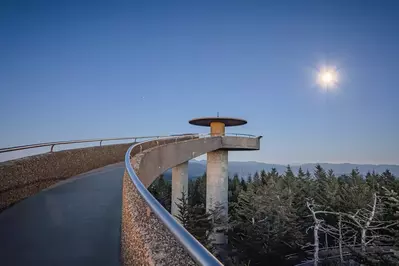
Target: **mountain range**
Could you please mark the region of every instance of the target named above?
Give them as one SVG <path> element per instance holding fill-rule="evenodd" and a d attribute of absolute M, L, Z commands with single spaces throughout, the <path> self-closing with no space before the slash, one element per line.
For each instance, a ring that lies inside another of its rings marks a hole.
<path fill-rule="evenodd" d="M 397 177 L 399 177 L 399 165 L 384 165 L 362 164 L 357 164 L 343 163 L 339 164 L 327 163 L 319 163 L 326 170 L 332 169 L 336 175 L 349 174 L 352 169 L 357 168 L 362 175 L 366 175 L 369 172 L 375 171 L 377 173 L 381 173 L 388 169 Z M 237 161 L 229 161 L 228 165 L 229 171 L 229 176 L 233 176 L 236 172 L 241 177 L 246 177 L 250 174 L 254 174 L 257 170 L 259 172 L 264 169 L 266 172 L 274 168 L 281 174 L 285 172 L 286 168 L 286 165 L 276 164 L 272 164 L 250 161 L 245 162 Z M 194 178 L 202 175 L 206 170 L 206 160 L 193 160 L 189 162 L 189 178 Z M 306 164 L 291 166 L 291 168 L 294 173 L 298 172 L 300 166 L 305 173 L 307 169 L 312 173 L 317 163 L 308 163 Z M 163 174 L 167 180 L 171 180 L 171 168 Z"/>

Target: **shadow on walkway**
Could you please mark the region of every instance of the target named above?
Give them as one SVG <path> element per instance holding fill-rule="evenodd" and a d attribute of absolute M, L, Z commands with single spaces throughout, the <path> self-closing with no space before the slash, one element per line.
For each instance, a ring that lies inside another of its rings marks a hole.
<path fill-rule="evenodd" d="M 27 199 L 0 213 L 0 251 L 1 265 L 38 265 L 45 266 L 72 265 L 76 266 L 83 265 L 105 265 L 110 266 L 119 265 L 120 242 L 121 204 L 122 180 L 125 166 L 121 163 L 104 167 L 62 182 Z"/>

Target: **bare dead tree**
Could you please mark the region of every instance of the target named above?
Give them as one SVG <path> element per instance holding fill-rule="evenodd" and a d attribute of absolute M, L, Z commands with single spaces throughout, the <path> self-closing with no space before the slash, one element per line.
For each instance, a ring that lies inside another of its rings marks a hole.
<path fill-rule="evenodd" d="M 344 262 L 342 248 L 343 237 L 342 234 L 342 215 L 340 212 L 339 216 L 338 225 L 339 242 L 339 247 L 340 259 L 341 265 Z"/>
<path fill-rule="evenodd" d="M 364 208 L 358 210 L 354 213 L 345 213 L 323 210 L 320 205 L 315 204 L 313 200 L 308 200 L 306 203 L 307 207 L 311 213 L 314 222 L 313 229 L 313 242 L 312 246 L 314 247 L 314 265 L 318 264 L 320 260 L 319 253 L 320 249 L 319 244 L 319 236 L 321 232 L 335 239 L 338 243 L 339 254 L 341 263 L 344 262 L 343 246 L 347 247 L 352 252 L 356 252 L 357 232 L 360 232 L 360 242 L 361 256 L 366 258 L 367 247 L 373 245 L 376 240 L 391 237 L 383 234 L 383 230 L 386 230 L 393 226 L 399 224 L 399 221 L 385 221 L 380 219 L 383 212 L 383 204 L 381 204 L 382 198 L 375 193 L 372 194 L 372 202 Z M 335 215 L 338 219 L 337 229 L 334 225 L 329 225 L 317 215 Z"/>
<path fill-rule="evenodd" d="M 353 214 L 343 214 L 350 219 L 343 221 L 346 223 L 354 226 L 360 230 L 360 238 L 361 250 L 363 254 L 365 254 L 368 246 L 376 240 L 384 238 L 388 238 L 391 236 L 384 235 L 382 231 L 387 230 L 391 227 L 398 225 L 399 221 L 385 221 L 380 219 L 384 211 L 382 202 L 382 198 L 375 193 L 373 193 L 372 197 L 372 203 L 365 208 L 359 210 Z"/>
<path fill-rule="evenodd" d="M 319 262 L 319 231 L 321 224 L 323 221 L 322 219 L 318 219 L 316 214 L 317 212 L 315 209 L 316 205 L 312 199 L 312 201 L 310 204 L 308 200 L 306 203 L 306 205 L 309 210 L 310 211 L 313 218 L 314 224 L 312 227 L 313 227 L 313 235 L 314 259 L 314 265 L 317 266 Z"/>
<path fill-rule="evenodd" d="M 366 242 L 366 236 L 367 232 L 369 229 L 372 221 L 375 219 L 377 206 L 377 194 L 373 192 L 373 202 L 371 206 L 371 210 L 370 210 L 368 215 L 366 209 L 365 213 L 361 211 L 358 211 L 356 215 L 349 215 L 350 218 L 357 224 L 361 231 L 361 249 L 364 254 L 366 251 L 366 247 L 368 242 Z"/>

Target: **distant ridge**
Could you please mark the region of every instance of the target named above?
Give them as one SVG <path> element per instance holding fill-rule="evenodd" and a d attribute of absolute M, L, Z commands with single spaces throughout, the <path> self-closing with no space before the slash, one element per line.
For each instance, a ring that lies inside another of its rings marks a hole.
<path fill-rule="evenodd" d="M 381 173 L 388 169 L 397 177 L 399 177 L 399 165 L 393 165 L 383 164 L 379 165 L 367 164 L 359 164 L 343 163 L 339 164 L 329 163 L 319 163 L 325 170 L 332 169 L 336 175 L 349 174 L 352 169 L 357 168 L 362 175 L 366 175 L 369 172 L 375 171 L 377 173 Z M 229 161 L 229 175 L 231 176 L 237 173 L 241 177 L 245 177 L 258 171 L 264 170 L 269 171 L 274 167 L 281 174 L 285 172 L 286 168 L 286 165 L 276 164 L 271 164 L 252 161 L 243 162 L 235 161 Z M 189 161 L 189 177 L 194 178 L 202 175 L 206 170 L 206 161 L 204 160 L 199 161 L 195 160 Z M 308 170 L 312 173 L 317 163 L 308 163 L 299 165 L 297 164 L 290 167 L 296 174 L 300 166 L 304 171 Z M 169 169 L 165 174 L 165 179 L 171 179 L 171 170 Z"/>

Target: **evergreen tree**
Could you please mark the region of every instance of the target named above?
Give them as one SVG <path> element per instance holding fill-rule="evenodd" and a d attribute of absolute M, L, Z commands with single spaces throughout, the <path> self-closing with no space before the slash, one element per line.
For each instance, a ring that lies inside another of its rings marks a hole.
<path fill-rule="evenodd" d="M 372 190 L 377 191 L 379 188 L 380 187 L 378 183 L 378 174 L 377 176 L 373 170 L 373 173 L 367 172 L 366 177 L 366 182 L 367 184 Z"/>
<path fill-rule="evenodd" d="M 202 176 L 196 179 L 195 180 L 193 186 L 192 185 L 193 191 L 189 191 L 190 196 L 191 195 L 189 198 L 190 204 L 191 206 L 200 205 L 205 205 L 206 203 L 206 174 L 205 172 Z"/>
<path fill-rule="evenodd" d="M 360 209 L 369 204 L 372 197 L 372 190 L 367 184 L 365 180 L 363 180 L 358 170 L 353 168 L 349 176 L 344 176 L 343 181 L 340 186 L 339 201 L 336 208 L 337 211 L 348 212 L 355 212 Z"/>
<path fill-rule="evenodd" d="M 395 182 L 395 178 L 390 171 L 390 170 L 387 169 L 387 170 L 383 172 L 380 176 L 379 180 L 379 184 L 382 186 L 389 187 Z"/>
<path fill-rule="evenodd" d="M 318 164 L 315 166 L 314 175 L 316 180 L 321 180 L 326 179 L 326 175 L 327 176 L 325 171 L 320 164 Z"/>
<path fill-rule="evenodd" d="M 182 195 L 177 204 L 178 209 L 178 213 L 176 216 L 177 220 L 202 244 L 209 249 L 212 250 L 211 239 L 209 234 L 213 229 L 211 218 L 211 214 L 207 213 L 204 205 L 196 205 L 192 206 L 189 204 L 190 200 L 183 191 Z"/>
<path fill-rule="evenodd" d="M 267 182 L 267 174 L 265 170 L 263 168 L 260 174 L 260 177 L 262 184 L 266 184 Z"/>
<path fill-rule="evenodd" d="M 247 183 L 248 185 L 252 184 L 253 180 L 252 182 L 252 176 L 253 175 L 249 174 L 247 179 Z"/>
<path fill-rule="evenodd" d="M 229 197 L 228 199 L 229 203 L 232 203 L 237 202 L 239 193 L 243 189 L 241 185 L 240 178 L 239 180 L 238 174 L 235 174 L 233 178 L 229 184 Z M 232 205 L 233 204 L 229 204 L 229 212 L 230 214 L 234 212 L 235 210 L 232 206 Z"/>
<path fill-rule="evenodd" d="M 178 209 L 178 213 L 176 216 L 176 217 L 178 220 L 186 229 L 190 227 L 191 224 L 189 223 L 191 222 L 190 217 L 190 209 L 188 200 L 187 196 L 185 192 L 182 192 L 181 196 L 182 197 L 178 198 L 178 203 L 176 204 Z"/>
<path fill-rule="evenodd" d="M 285 177 L 292 179 L 296 177 L 295 176 L 290 166 L 291 165 L 287 165 L 287 167 L 285 173 Z"/>
<path fill-rule="evenodd" d="M 251 264 L 256 265 L 263 265 L 266 260 L 272 265 L 280 265 L 285 259 L 286 255 L 296 250 L 298 243 L 302 240 L 302 235 L 296 224 L 296 216 L 295 211 L 291 203 L 293 196 L 287 196 L 281 197 L 275 186 L 261 185 L 262 186 L 249 187 L 247 191 L 241 191 L 236 206 L 236 216 L 231 225 L 232 229 L 230 235 L 231 243 L 238 253 L 237 256 L 242 263 L 251 260 Z"/>
<path fill-rule="evenodd" d="M 333 170 L 331 169 L 330 168 L 327 172 L 327 179 L 330 179 L 328 180 L 332 179 L 336 179 L 336 177 Z"/>
<path fill-rule="evenodd" d="M 240 184 L 240 180 L 238 176 L 238 174 L 234 174 L 232 181 L 233 190 L 235 190 L 239 188 Z"/>
<path fill-rule="evenodd" d="M 271 171 L 266 174 L 266 178 L 265 178 L 264 182 L 261 183 L 265 184 L 274 184 L 279 181 L 279 175 L 276 169 L 277 168 L 272 168 Z"/>
<path fill-rule="evenodd" d="M 311 177 L 311 175 L 308 169 L 307 170 L 305 175 L 307 179 L 310 179 Z"/>
<path fill-rule="evenodd" d="M 335 209 L 337 208 L 340 203 L 340 189 L 338 180 L 334 173 L 335 172 L 331 169 L 330 168 L 327 172 L 324 191 L 327 204 L 327 206 L 334 210 Z"/>
<path fill-rule="evenodd" d="M 271 170 L 271 172 L 269 174 L 272 179 L 276 180 L 279 176 L 278 172 L 277 172 L 276 168 L 273 167 Z"/>
<path fill-rule="evenodd" d="M 384 219 L 382 220 L 389 221 L 399 221 L 399 192 L 392 190 L 386 189 L 388 188 L 383 187 L 384 203 L 386 211 L 384 214 Z M 394 245 L 398 260 L 398 265 L 399 263 L 399 223 L 396 223 L 395 225 L 390 228 L 389 227 L 389 232 L 385 232 L 388 234 L 393 236 Z"/>
<path fill-rule="evenodd" d="M 265 170 L 263 168 L 260 173 L 260 175 L 261 179 L 266 177 L 267 174 Z"/>
<path fill-rule="evenodd" d="M 354 170 L 353 168 L 349 177 L 349 181 L 352 185 L 356 186 L 362 184 L 363 184 L 364 179 L 362 177 L 358 169 L 359 168 L 355 168 Z"/>
<path fill-rule="evenodd" d="M 247 181 L 246 183 L 245 179 L 241 178 L 240 184 L 243 190 L 246 191 L 247 189 Z"/>
<path fill-rule="evenodd" d="M 302 169 L 303 168 L 299 167 L 298 174 L 298 178 L 303 179 L 304 179 L 305 175 L 305 174 Z"/>
<path fill-rule="evenodd" d="M 318 164 L 315 166 L 314 175 L 314 179 L 315 177 L 313 188 L 312 198 L 315 199 L 318 204 L 325 206 L 329 206 L 329 202 L 328 201 L 325 197 L 327 181 L 327 175 L 325 171 L 321 166 L 322 165 Z"/>
<path fill-rule="evenodd" d="M 162 206 L 170 212 L 171 210 L 171 183 L 166 181 L 163 176 L 164 175 L 160 175 L 151 185 L 149 188 L 149 190 L 159 202 L 160 202 Z"/>
<path fill-rule="evenodd" d="M 287 167 L 283 177 L 281 180 L 285 183 L 284 184 L 283 186 L 287 189 L 287 193 L 292 194 L 290 193 L 294 193 L 296 185 L 297 185 L 296 178 L 289 164 Z"/>
<path fill-rule="evenodd" d="M 253 177 L 253 183 L 256 185 L 260 185 L 261 183 L 260 177 L 258 172 L 256 171 Z"/>

